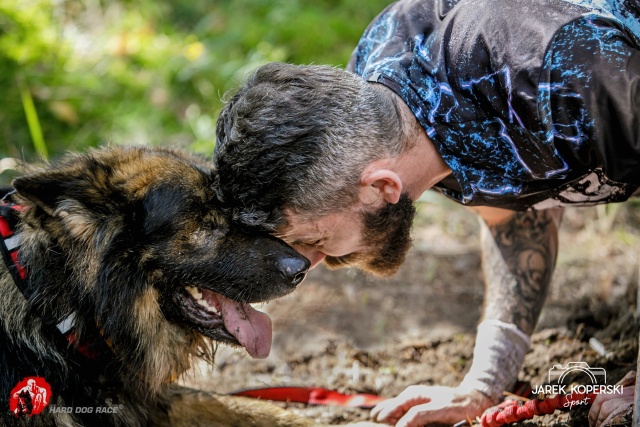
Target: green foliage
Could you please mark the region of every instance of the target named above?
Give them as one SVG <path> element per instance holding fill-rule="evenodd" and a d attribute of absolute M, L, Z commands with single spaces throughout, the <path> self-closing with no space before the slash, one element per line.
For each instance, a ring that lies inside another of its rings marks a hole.
<path fill-rule="evenodd" d="M 79 150 L 102 144 L 168 144 L 182 146 L 204 154 L 212 153 L 215 137 L 215 122 L 225 93 L 239 83 L 249 71 L 266 62 L 318 63 L 344 66 L 367 24 L 387 5 L 387 1 L 323 0 L 228 0 L 215 2 L 207 0 L 0 0 L 0 144 L 0 159 L 11 157 L 32 161 L 70 149 Z"/>

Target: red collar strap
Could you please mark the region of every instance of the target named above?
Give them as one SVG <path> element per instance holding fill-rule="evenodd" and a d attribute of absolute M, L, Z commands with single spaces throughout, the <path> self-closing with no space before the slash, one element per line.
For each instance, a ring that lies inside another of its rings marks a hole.
<path fill-rule="evenodd" d="M 372 408 L 379 403 L 387 399 L 371 394 L 346 394 L 333 390 L 317 387 L 269 387 L 263 388 L 239 391 L 231 394 L 237 396 L 241 396 L 275 401 L 304 403 L 315 405 L 333 405 L 347 407 L 357 407 L 367 409 Z"/>
<path fill-rule="evenodd" d="M 25 293 L 26 271 L 19 262 L 18 255 L 18 250 L 20 246 L 21 239 L 21 235 L 14 232 L 18 221 L 18 213 L 22 210 L 22 206 L 2 201 L 0 204 L 0 250 L 8 269 L 21 292 Z"/>
<path fill-rule="evenodd" d="M 21 240 L 21 234 L 16 231 L 19 220 L 19 213 L 24 210 L 24 206 L 5 201 L 13 193 L 7 193 L 0 202 L 0 250 L 3 259 L 16 285 L 27 301 L 30 301 L 31 292 L 30 292 L 26 269 L 21 264 L 19 258 L 19 252 Z M 40 316 L 48 326 L 54 326 L 67 342 L 73 344 L 76 349 L 86 357 L 92 359 L 96 357 L 96 353 L 87 346 L 78 341 L 73 331 L 73 327 L 75 318 L 75 312 L 74 312 L 58 323 L 47 322 L 44 317 Z"/>

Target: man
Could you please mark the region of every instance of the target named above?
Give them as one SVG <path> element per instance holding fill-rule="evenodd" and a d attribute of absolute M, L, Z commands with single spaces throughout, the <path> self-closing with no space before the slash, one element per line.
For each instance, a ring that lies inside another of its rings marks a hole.
<path fill-rule="evenodd" d="M 238 223 L 271 231 L 305 255 L 315 267 L 321 260 L 332 266 L 353 265 L 380 275 L 390 275 L 400 266 L 410 243 L 409 231 L 414 212 L 412 202 L 430 187 L 477 211 L 484 220 L 482 242 L 486 292 L 483 320 L 479 326 L 471 369 L 457 388 L 415 385 L 371 411 L 374 420 L 399 426 L 419 426 L 433 422 L 450 423 L 478 415 L 495 403 L 515 382 L 551 280 L 557 253 L 557 232 L 564 205 L 586 205 L 625 201 L 640 187 L 640 7 L 632 0 L 403 0 L 388 7 L 368 26 L 345 71 L 329 67 L 268 64 L 258 69 L 226 104 L 218 122 L 215 161 L 218 168 L 220 198 L 226 202 Z M 597 426 L 632 404 L 632 393 L 613 402 L 600 395 L 590 413 L 590 423 Z"/>

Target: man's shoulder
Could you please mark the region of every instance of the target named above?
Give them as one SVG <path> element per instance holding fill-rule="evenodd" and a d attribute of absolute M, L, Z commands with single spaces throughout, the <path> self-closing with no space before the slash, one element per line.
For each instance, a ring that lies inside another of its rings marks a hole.
<path fill-rule="evenodd" d="M 394 89 L 414 111 L 431 111 L 422 122 L 426 129 L 445 122 L 463 122 L 480 119 L 488 112 L 479 105 L 491 105 L 508 115 L 514 110 L 519 114 L 536 112 L 535 93 L 544 63 L 545 54 L 558 30 L 585 13 L 584 7 L 562 0 L 401 0 L 385 9 L 367 28 L 352 56 L 348 69 L 368 80 L 385 83 Z M 511 104 L 511 94 L 523 94 L 521 103 Z M 537 114 L 533 114 L 531 126 L 536 124 Z"/>
<path fill-rule="evenodd" d="M 565 0 L 402 0 L 388 6 L 368 26 L 354 51 L 347 69 L 363 76 L 368 73 L 372 74 L 371 67 L 386 63 L 383 58 L 404 58 L 422 44 L 422 52 L 431 58 L 437 55 L 457 55 L 465 66 L 473 64 L 462 60 L 480 48 L 486 51 L 508 49 L 513 52 L 526 50 L 531 51 L 533 46 L 543 50 L 558 29 L 585 12 L 585 7 Z M 508 52 L 504 52 L 505 58 L 513 59 Z"/>

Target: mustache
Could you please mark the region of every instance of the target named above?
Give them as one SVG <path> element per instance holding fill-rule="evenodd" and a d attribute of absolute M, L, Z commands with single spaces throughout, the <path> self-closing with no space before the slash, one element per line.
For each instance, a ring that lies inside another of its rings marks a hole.
<path fill-rule="evenodd" d="M 324 260 L 325 264 L 330 268 L 334 269 L 356 265 L 362 262 L 366 257 L 360 254 L 354 253 L 338 257 L 327 256 Z"/>

